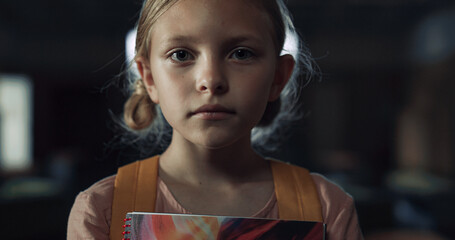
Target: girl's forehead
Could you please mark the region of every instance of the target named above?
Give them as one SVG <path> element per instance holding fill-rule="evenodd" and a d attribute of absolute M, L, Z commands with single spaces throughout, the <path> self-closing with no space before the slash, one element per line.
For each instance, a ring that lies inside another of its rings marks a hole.
<path fill-rule="evenodd" d="M 260 6 L 257 0 L 179 0 L 162 15 L 172 15 L 175 17 L 187 17 L 201 19 L 213 17 L 213 15 L 217 15 L 225 21 L 245 20 L 249 19 L 251 21 L 268 21 L 269 19 L 263 8 L 258 7 Z M 188 14 L 190 13 L 196 13 L 194 14 Z M 162 18 L 161 16 L 158 20 Z"/>
<path fill-rule="evenodd" d="M 158 35 L 164 37 L 163 35 L 193 35 L 203 38 L 206 33 L 210 30 L 212 35 L 214 29 L 222 35 L 232 33 L 243 33 L 251 35 L 261 35 L 257 37 L 266 37 L 263 35 L 273 36 L 273 25 L 269 16 L 263 9 L 258 6 L 258 3 L 252 4 L 257 0 L 179 0 L 158 18 L 153 27 L 152 31 L 152 35 Z"/>

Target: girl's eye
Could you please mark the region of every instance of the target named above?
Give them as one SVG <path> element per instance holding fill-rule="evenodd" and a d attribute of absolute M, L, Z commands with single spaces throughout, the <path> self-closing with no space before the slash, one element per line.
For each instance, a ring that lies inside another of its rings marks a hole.
<path fill-rule="evenodd" d="M 184 50 L 179 50 L 171 54 L 171 59 L 178 62 L 182 62 L 187 61 L 192 59 L 192 57 L 190 53 Z"/>
<path fill-rule="evenodd" d="M 232 55 L 233 58 L 239 60 L 246 60 L 252 57 L 253 57 L 253 53 L 249 50 L 245 49 L 238 49 L 234 51 Z"/>

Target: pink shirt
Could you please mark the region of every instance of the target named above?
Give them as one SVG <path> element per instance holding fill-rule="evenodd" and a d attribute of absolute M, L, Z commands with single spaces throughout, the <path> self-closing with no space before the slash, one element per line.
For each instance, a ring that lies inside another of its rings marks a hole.
<path fill-rule="evenodd" d="M 77 196 L 69 217 L 68 226 L 67 239 L 96 239 L 98 240 L 109 239 L 111 216 L 111 210 L 115 175 L 101 180 L 82 192 Z M 331 240 L 342 239 L 363 239 L 359 225 L 353 199 L 336 185 L 321 175 L 312 173 L 312 178 L 316 185 L 321 202 L 324 222 L 327 224 L 327 239 Z M 191 213 L 184 208 L 178 203 L 169 190 L 164 182 L 158 179 L 157 201 L 155 207 L 155 212 L 170 213 L 182 213 L 189 214 Z M 266 218 L 279 218 L 278 213 L 278 208 L 275 194 L 272 195 L 266 205 L 252 216 Z"/>

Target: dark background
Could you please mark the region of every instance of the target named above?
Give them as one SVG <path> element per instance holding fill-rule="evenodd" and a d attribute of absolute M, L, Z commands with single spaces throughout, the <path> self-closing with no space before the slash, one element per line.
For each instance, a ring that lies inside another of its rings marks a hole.
<path fill-rule="evenodd" d="M 309 47 L 321 69 L 322 80 L 314 80 L 303 91 L 304 119 L 294 127 L 292 135 L 282 151 L 275 156 L 323 173 L 343 186 L 356 200 L 360 223 L 368 239 L 392 239 L 388 237 L 374 238 L 391 231 L 419 231 L 451 239 L 455 237 L 453 218 L 455 214 L 453 184 L 454 172 L 453 153 L 444 168 L 430 167 L 424 171 L 444 180 L 448 187 L 438 191 L 404 191 L 388 181 L 391 175 L 402 167 L 397 158 L 397 134 L 399 117 L 409 103 L 422 69 L 432 71 L 440 63 L 434 63 L 429 66 L 415 63 L 410 55 L 413 32 L 427 16 L 455 7 L 453 1 L 443 0 L 318 0 L 288 1 L 298 30 Z M 70 172 L 64 186 L 57 193 L 10 198 L 4 194 L 0 199 L 0 211 L 3 215 L 2 226 L 8 239 L 65 239 L 67 217 L 76 194 L 97 180 L 115 173 L 118 165 L 138 157 L 134 150 L 111 144 L 117 133 L 111 114 L 120 117 L 125 96 L 119 86 L 124 78 L 120 75 L 125 68 L 125 35 L 135 26 L 141 1 L 99 0 L 73 1 L 61 0 L 33 1 L 0 0 L 0 74 L 25 74 L 33 80 L 33 167 L 25 171 L 15 172 L 2 172 L 0 176 L 0 190 L 12 183 L 37 179 L 55 179 L 54 164 L 62 158 Z M 434 104 L 449 106 L 448 127 L 441 131 L 450 133 L 447 144 L 450 153 L 454 146 L 454 97 Z M 451 93 L 454 89 L 453 80 L 444 80 L 441 87 Z M 441 64 L 450 70 L 454 68 L 453 56 Z M 443 76 L 451 76 L 450 71 Z"/>

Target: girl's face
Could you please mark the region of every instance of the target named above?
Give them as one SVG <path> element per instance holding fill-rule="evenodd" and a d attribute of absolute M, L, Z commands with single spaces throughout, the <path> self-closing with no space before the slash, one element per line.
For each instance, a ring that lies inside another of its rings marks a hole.
<path fill-rule="evenodd" d="M 166 119 L 173 128 L 173 141 L 178 139 L 211 149 L 224 147 L 242 139 L 249 142 L 251 130 L 261 119 L 268 101 L 276 100 L 291 74 L 294 62 L 290 56 L 277 57 L 279 51 L 274 48 L 272 23 L 268 15 L 257 6 L 246 0 L 180 0 L 159 18 L 152 28 L 149 60 L 138 58 L 138 67 L 150 96 L 155 103 L 159 103 Z"/>

